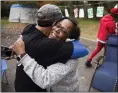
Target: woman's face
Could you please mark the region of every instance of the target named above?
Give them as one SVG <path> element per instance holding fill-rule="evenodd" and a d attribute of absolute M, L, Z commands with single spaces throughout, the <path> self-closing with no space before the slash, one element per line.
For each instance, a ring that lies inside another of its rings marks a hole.
<path fill-rule="evenodd" d="M 57 39 L 58 40 L 66 40 L 67 39 L 70 32 L 73 27 L 73 25 L 71 21 L 67 19 L 65 19 L 63 20 L 52 27 L 52 30 L 49 36 L 49 38 Z"/>

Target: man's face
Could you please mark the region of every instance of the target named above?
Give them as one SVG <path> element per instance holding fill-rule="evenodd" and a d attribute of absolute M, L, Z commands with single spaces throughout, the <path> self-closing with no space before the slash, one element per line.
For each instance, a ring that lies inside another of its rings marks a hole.
<path fill-rule="evenodd" d="M 73 27 L 73 25 L 71 21 L 67 19 L 65 19 L 63 20 L 52 27 L 52 30 L 49 36 L 49 38 L 51 38 L 59 40 L 66 40 L 68 37 L 70 32 Z"/>

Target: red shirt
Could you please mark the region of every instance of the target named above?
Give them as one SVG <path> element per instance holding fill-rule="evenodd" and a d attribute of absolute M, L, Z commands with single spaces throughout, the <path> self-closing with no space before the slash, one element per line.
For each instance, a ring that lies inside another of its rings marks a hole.
<path fill-rule="evenodd" d="M 101 43 L 105 43 L 109 34 L 115 34 L 115 30 L 116 26 L 115 25 L 115 21 L 113 17 L 109 14 L 107 15 L 105 15 L 102 19 L 101 17 L 99 30 L 97 36 L 98 41 L 103 42 Z"/>

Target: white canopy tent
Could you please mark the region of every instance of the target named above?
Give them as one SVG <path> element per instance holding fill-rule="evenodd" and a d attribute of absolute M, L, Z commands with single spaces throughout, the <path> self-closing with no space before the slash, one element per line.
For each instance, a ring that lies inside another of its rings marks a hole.
<path fill-rule="evenodd" d="M 20 20 L 20 11 L 22 6 L 19 4 L 13 4 L 10 9 L 9 17 L 9 21 L 12 22 L 19 22 Z"/>
<path fill-rule="evenodd" d="M 36 23 L 36 15 L 38 8 L 31 6 L 24 6 L 20 4 L 13 4 L 10 9 L 9 20 L 11 22 L 15 22 L 28 23 Z"/>

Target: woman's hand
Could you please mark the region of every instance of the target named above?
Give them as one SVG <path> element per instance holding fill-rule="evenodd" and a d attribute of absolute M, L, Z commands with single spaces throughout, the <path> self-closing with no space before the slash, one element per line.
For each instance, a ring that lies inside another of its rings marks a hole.
<path fill-rule="evenodd" d="M 16 42 L 11 46 L 10 45 L 11 50 L 12 48 L 13 50 L 17 55 L 22 55 L 20 54 L 26 53 L 25 50 L 25 45 L 22 39 L 20 38 L 18 38 Z"/>

